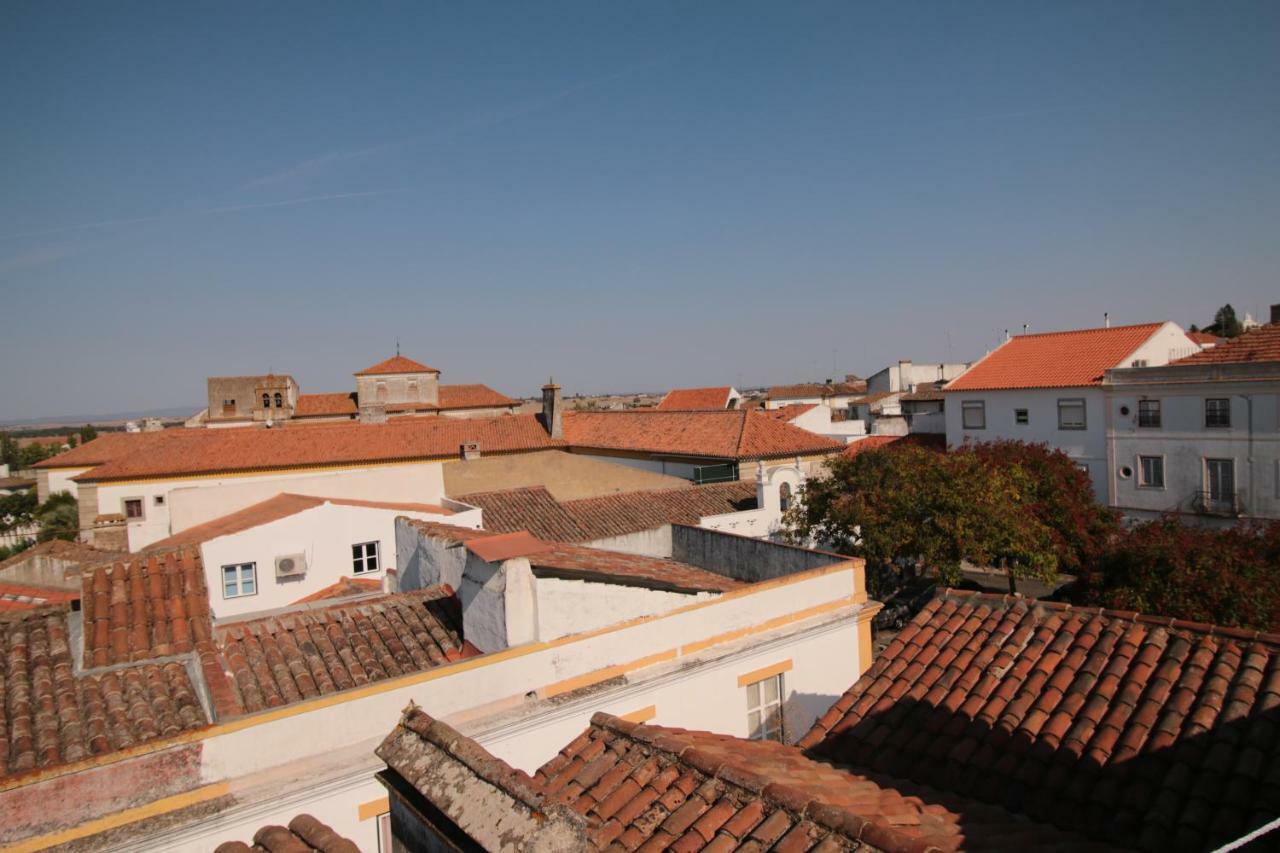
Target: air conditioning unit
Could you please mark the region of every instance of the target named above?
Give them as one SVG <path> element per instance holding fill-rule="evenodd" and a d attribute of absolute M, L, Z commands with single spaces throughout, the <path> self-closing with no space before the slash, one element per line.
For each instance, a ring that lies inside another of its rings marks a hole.
<path fill-rule="evenodd" d="M 307 569 L 305 554 L 297 554 L 278 556 L 275 561 L 275 574 L 278 579 L 305 576 Z"/>

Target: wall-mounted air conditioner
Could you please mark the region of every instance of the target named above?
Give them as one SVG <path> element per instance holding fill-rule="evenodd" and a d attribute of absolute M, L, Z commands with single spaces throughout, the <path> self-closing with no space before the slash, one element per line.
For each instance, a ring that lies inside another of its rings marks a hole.
<path fill-rule="evenodd" d="M 306 574 L 307 567 L 305 554 L 298 554 L 278 556 L 275 561 L 275 574 L 278 579 L 300 577 Z"/>

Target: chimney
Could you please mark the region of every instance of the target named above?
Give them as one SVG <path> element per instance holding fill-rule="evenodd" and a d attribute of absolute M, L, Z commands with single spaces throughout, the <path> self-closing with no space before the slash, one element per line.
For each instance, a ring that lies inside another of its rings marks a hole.
<path fill-rule="evenodd" d="M 386 408 L 385 404 L 379 403 L 367 403 L 358 407 L 358 413 L 357 418 L 360 423 L 373 424 L 379 424 L 386 423 L 387 419 Z"/>
<path fill-rule="evenodd" d="M 462 460 L 467 461 L 477 459 L 481 457 L 480 446 L 478 442 L 465 442 L 460 447 L 460 455 Z"/>
<path fill-rule="evenodd" d="M 1110 328 L 1109 312 L 1104 312 L 1104 328 Z"/>
<path fill-rule="evenodd" d="M 1272 304 L 1270 307 L 1270 324 L 1276 324 L 1280 323 L 1280 304 Z"/>
<path fill-rule="evenodd" d="M 551 378 L 548 383 L 542 387 L 543 405 L 543 424 L 552 439 L 563 439 L 563 426 L 561 388 Z"/>
<path fill-rule="evenodd" d="M 898 379 L 897 388 L 891 387 L 890 391 L 896 391 L 909 390 L 913 384 L 912 379 L 912 359 L 900 359 L 898 363 Z"/>

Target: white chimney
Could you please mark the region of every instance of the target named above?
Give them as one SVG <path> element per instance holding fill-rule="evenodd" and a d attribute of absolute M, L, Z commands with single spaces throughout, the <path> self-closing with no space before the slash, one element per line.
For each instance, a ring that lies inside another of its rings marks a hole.
<path fill-rule="evenodd" d="M 1104 312 L 1104 328 L 1110 328 L 1109 312 Z"/>

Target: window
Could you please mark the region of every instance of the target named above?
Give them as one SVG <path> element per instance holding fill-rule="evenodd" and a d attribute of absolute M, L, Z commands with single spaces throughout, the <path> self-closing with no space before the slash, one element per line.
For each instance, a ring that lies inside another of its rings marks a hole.
<path fill-rule="evenodd" d="M 780 508 L 782 512 L 786 512 L 791 508 L 792 502 L 792 493 L 790 483 L 785 482 L 780 485 L 779 490 Z"/>
<path fill-rule="evenodd" d="M 124 513 L 127 519 L 135 520 L 144 518 L 143 511 L 143 501 L 140 497 L 133 499 L 125 499 L 123 503 L 124 505 Z"/>
<path fill-rule="evenodd" d="M 283 406 L 281 393 L 278 392 L 274 394 L 274 406 L 277 408 L 282 408 Z"/>
<path fill-rule="evenodd" d="M 262 408 L 270 408 L 271 404 L 270 397 L 268 393 L 262 393 Z"/>
<path fill-rule="evenodd" d="M 778 674 L 747 685 L 748 727 L 749 739 L 783 741 L 782 701 L 783 689 L 783 674 Z"/>
<path fill-rule="evenodd" d="M 1211 503 L 1226 503 L 1234 500 L 1234 459 L 1206 459 L 1206 469 L 1205 473 L 1207 498 Z"/>
<path fill-rule="evenodd" d="M 1165 485 L 1164 478 L 1164 458 L 1160 456 L 1139 456 L 1140 476 L 1138 486 L 1148 488 L 1163 489 Z"/>
<path fill-rule="evenodd" d="M 1029 413 L 1027 409 L 1014 409 L 1015 419 L 1015 423 L 1019 425 L 1025 425 L 1029 424 Z"/>
<path fill-rule="evenodd" d="M 234 408 L 236 403 L 235 399 L 223 399 L 223 408 Z"/>
<path fill-rule="evenodd" d="M 1145 428 L 1158 428 L 1162 426 L 1161 400 L 1140 400 L 1138 403 L 1138 426 Z"/>
<path fill-rule="evenodd" d="M 1071 399 L 1059 399 L 1058 404 L 1058 428 L 1062 430 L 1082 430 L 1086 428 L 1086 409 L 1085 400 L 1078 398 Z"/>
<path fill-rule="evenodd" d="M 222 565 L 224 599 L 256 595 L 256 563 Z"/>
<path fill-rule="evenodd" d="M 985 429 L 985 405 L 984 401 L 964 401 L 962 404 L 962 427 L 965 429 Z"/>
<path fill-rule="evenodd" d="M 416 401 L 419 399 L 419 387 L 417 382 L 410 380 L 407 385 L 407 395 L 409 400 Z"/>
<path fill-rule="evenodd" d="M 1148 359 L 1137 359 L 1131 362 L 1131 367 L 1136 368 L 1143 368 L 1148 366 Z"/>
<path fill-rule="evenodd" d="M 379 402 L 386 402 L 388 395 L 387 385 L 381 381 L 376 384 L 376 400 Z"/>
<path fill-rule="evenodd" d="M 157 495 L 153 497 L 153 502 L 155 506 L 165 506 L 165 495 Z"/>
<path fill-rule="evenodd" d="M 1231 425 L 1230 398 L 1210 398 L 1205 400 L 1205 428 L 1229 428 Z"/>
<path fill-rule="evenodd" d="M 352 545 L 353 563 L 353 570 L 356 574 L 377 572 L 379 568 L 378 553 L 378 541 L 363 543 Z"/>

